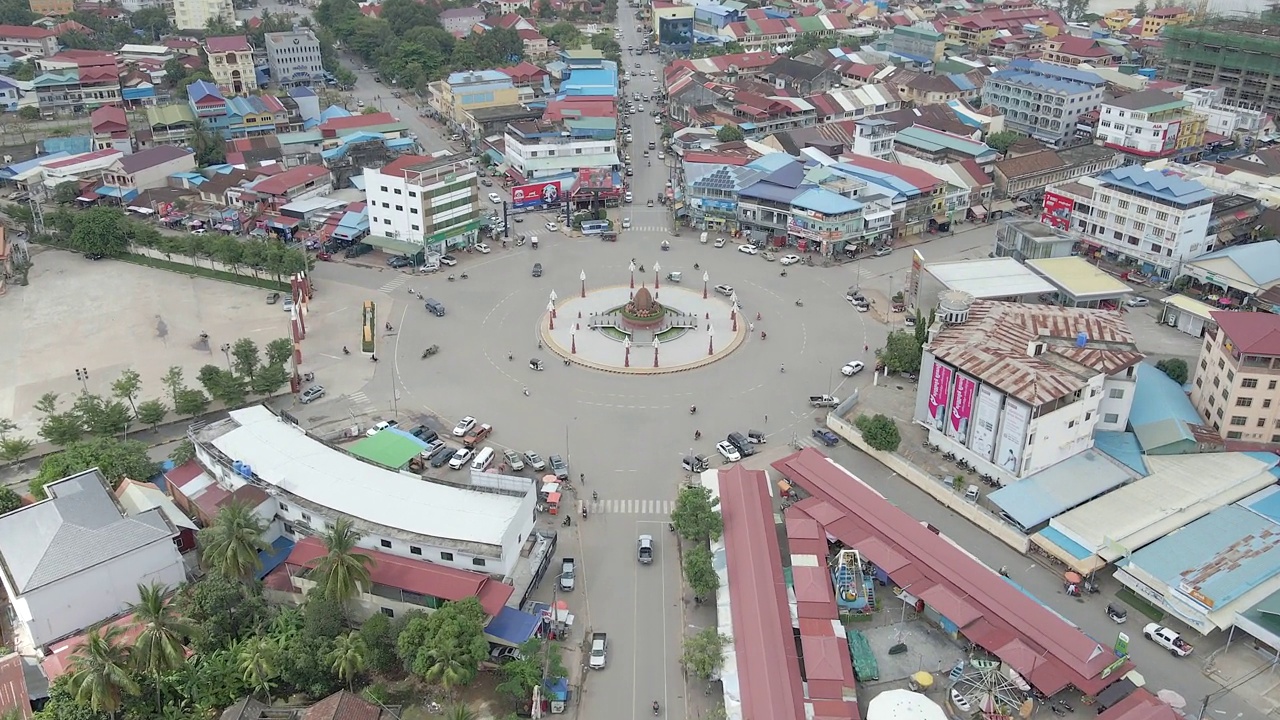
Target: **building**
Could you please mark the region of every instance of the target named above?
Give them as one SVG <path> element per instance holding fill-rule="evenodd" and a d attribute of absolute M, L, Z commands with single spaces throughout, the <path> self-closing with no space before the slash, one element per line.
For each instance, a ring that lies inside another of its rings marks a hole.
<path fill-rule="evenodd" d="M 617 137 L 612 127 L 599 131 L 540 121 L 523 121 L 508 125 L 504 137 L 505 156 L 510 169 L 523 180 L 532 180 L 557 177 L 583 169 L 601 168 L 620 169 Z"/>
<path fill-rule="evenodd" d="M 976 299 L 1009 302 L 1037 302 L 1040 297 L 1054 292 L 1055 288 L 1041 277 L 1012 258 L 1002 257 L 946 262 L 925 263 L 922 256 L 917 253 L 908 276 L 905 293 L 908 306 L 915 308 L 926 318 L 935 309 L 944 293 L 953 292 L 966 293 Z"/>
<path fill-rule="evenodd" d="M 1154 38 L 1160 35 L 1165 28 L 1170 26 L 1187 25 L 1195 19 L 1192 12 L 1186 8 L 1177 6 L 1171 7 L 1155 8 L 1148 11 L 1142 18 L 1140 33 L 1141 38 Z"/>
<path fill-rule="evenodd" d="M 1057 150 L 1042 150 L 1024 155 L 1010 155 L 995 163 L 993 171 L 994 195 L 997 199 L 1016 198 L 1039 191 L 1052 184 L 1067 182 L 1081 178 L 1094 176 L 1117 167 L 1121 164 L 1123 156 L 1113 150 L 1090 144 Z"/>
<path fill-rule="evenodd" d="M 56 33 L 44 28 L 32 26 L 0 25 L 0 53 L 6 54 L 15 52 L 33 56 L 37 58 L 51 57 L 59 53 L 59 48 Z"/>
<path fill-rule="evenodd" d="M 1216 311 L 1211 314 L 1219 329 L 1215 336 L 1206 337 L 1201 347 L 1190 397 L 1197 410 L 1209 425 L 1225 439 L 1280 444 L 1280 316 L 1259 312 Z"/>
<path fill-rule="evenodd" d="M 301 165 L 270 176 L 257 180 L 246 186 L 232 190 L 227 193 L 228 204 L 247 207 L 254 206 L 260 210 L 274 211 L 290 203 L 328 195 L 333 191 L 332 174 L 326 167 L 314 165 Z"/>
<path fill-rule="evenodd" d="M 909 155 L 936 163 L 960 162 L 971 159 L 985 172 L 993 169 L 995 162 L 999 156 L 999 152 L 979 140 L 916 125 L 899 130 L 895 137 L 895 150 L 901 155 Z"/>
<path fill-rule="evenodd" d="M 1067 26 L 1056 11 L 1032 6 L 1014 9 L 994 8 L 980 12 L 947 19 L 944 32 L 948 44 L 965 46 L 973 52 L 985 52 L 996 37 L 1006 33 L 1013 34 L 1025 34 L 1027 26 L 1035 26 L 1044 37 L 1054 37 Z"/>
<path fill-rule="evenodd" d="M 854 154 L 886 161 L 891 160 L 895 148 L 896 128 L 896 122 L 871 118 L 856 121 L 852 147 Z"/>
<path fill-rule="evenodd" d="M 914 25 L 896 27 L 888 34 L 887 49 L 891 52 L 922 64 L 929 63 L 936 63 L 942 60 L 945 47 L 945 36 L 930 23 L 921 23 Z"/>
<path fill-rule="evenodd" d="M 1051 299 L 1053 303 L 1064 307 L 1098 309 L 1114 311 L 1119 310 L 1124 299 L 1132 294 L 1132 288 L 1120 279 L 1081 257 L 1071 254 L 1024 260 L 1027 267 L 1053 285 L 1056 291 Z M 1055 230 L 1055 236 L 1062 237 L 1062 232 Z M 1054 229 L 1050 226 L 1040 223 L 1043 228 Z M 1046 241 L 1042 246 L 1051 245 L 1053 241 Z"/>
<path fill-rule="evenodd" d="M 1075 241 L 1068 233 L 1030 218 L 1014 216 L 999 219 L 996 234 L 994 256 L 1012 258 L 1020 263 L 1024 263 L 1030 260 L 1067 257 L 1071 256 Z"/>
<path fill-rule="evenodd" d="M 1206 137 L 1210 133 L 1235 142 L 1238 147 L 1251 148 L 1258 139 L 1268 121 L 1266 113 L 1256 109 L 1241 106 L 1226 99 L 1226 90 L 1219 87 L 1189 89 L 1182 93 L 1182 99 L 1191 103 L 1193 112 L 1206 117 Z"/>
<path fill-rule="evenodd" d="M 1005 129 L 1024 133 L 1054 147 L 1069 146 L 1080 131 L 1080 117 L 1099 109 L 1107 82 L 1094 73 L 1038 61 L 1014 59 L 1007 68 L 997 71 L 987 78 L 982 91 L 982 103 L 1000 110 L 1004 115 Z"/>
<path fill-rule="evenodd" d="M 99 150 L 113 148 L 127 154 L 133 151 L 132 139 L 126 113 L 123 108 L 113 105 L 99 108 L 90 114 L 90 123 L 93 136 L 92 150 Z"/>
<path fill-rule="evenodd" d="M 153 509 L 158 509 L 177 530 L 177 535 L 172 539 L 181 554 L 197 550 L 196 536 L 199 529 L 194 522 L 178 508 L 171 498 L 164 493 L 158 486 L 150 482 L 140 482 L 125 478 L 115 490 L 115 494 L 120 504 L 130 516 L 135 516 Z"/>
<path fill-rule="evenodd" d="M 929 430 L 930 441 L 974 464 L 976 471 L 1011 482 L 1033 474 L 1092 447 L 1094 431 L 1126 429 L 1136 381 L 1136 367 L 1142 358 L 1120 313 L 976 300 L 964 293 L 950 293 L 940 303 L 937 318 L 923 353 L 914 418 Z"/>
<path fill-rule="evenodd" d="M 1093 37 L 1084 38 L 1064 34 L 1050 40 L 1044 40 L 1042 57 L 1046 62 L 1072 66 L 1087 64 L 1093 67 L 1108 67 L 1117 63 L 1117 55 L 1112 51 L 1110 43 L 1104 43 Z"/>
<path fill-rule="evenodd" d="M 95 468 L 46 485 L 47 499 L 0 516 L 0 575 L 10 606 L 9 610 L 26 642 L 38 648 L 118 614 L 138 600 L 137 585 L 155 583 L 175 587 L 186 579 L 182 559 L 173 541 L 179 532 L 158 507 L 130 515 L 112 494 L 108 480 Z"/>
<path fill-rule="evenodd" d="M 114 164 L 103 173 L 102 186 L 96 189 L 99 195 L 116 198 L 122 203 L 126 203 L 145 190 L 167 187 L 168 177 L 176 174 L 194 172 L 196 167 L 194 154 L 185 148 L 169 145 L 160 145 L 118 158 Z"/>
<path fill-rule="evenodd" d="M 1146 169 L 1131 165 L 1110 170 L 1096 177 L 1050 186 L 1044 194 L 1042 220 L 1081 233 L 1079 240 L 1115 259 L 1128 258 L 1143 273 L 1169 279 L 1175 278 L 1186 260 L 1212 250 L 1216 239 L 1208 233 L 1215 194 L 1196 181 L 1185 179 L 1171 172 Z"/>
<path fill-rule="evenodd" d="M 469 125 L 473 121 L 472 112 L 499 107 L 520 106 L 520 94 L 510 74 L 497 70 L 477 70 L 451 73 L 446 79 L 430 83 L 428 87 L 428 103 L 439 115 L 441 120 L 452 128 Z"/>
<path fill-rule="evenodd" d="M 438 253 L 472 244 L 480 228 L 482 209 L 477 172 L 471 159 L 452 156 L 428 157 L 406 155 L 379 169 L 365 168 L 364 179 L 371 235 L 391 239 L 413 254 L 425 250 Z"/>
<path fill-rule="evenodd" d="M 81 50 L 68 50 L 55 56 L 39 60 L 37 64 L 41 72 L 32 82 L 39 98 L 41 111 L 76 113 L 122 103 L 121 72 L 113 53 Z"/>
<path fill-rule="evenodd" d="M 1102 102 L 1096 136 L 1099 143 L 1130 156 L 1132 163 L 1180 155 L 1184 151 L 1193 151 L 1203 145 L 1206 123 L 1205 116 L 1191 111 L 1192 104 L 1159 90 L 1146 90 Z"/>
<path fill-rule="evenodd" d="M 1201 23 L 1166 27 L 1162 33 L 1160 79 L 1198 87 L 1209 86 L 1224 88 L 1226 100 L 1247 107 L 1256 108 L 1274 117 L 1280 116 L 1280 40 L 1275 19 L 1232 19 L 1223 17 L 1208 19 Z"/>
<path fill-rule="evenodd" d="M 253 49 L 246 36 L 207 37 L 204 47 L 208 62 L 207 66 L 219 89 L 226 95 L 241 95 L 256 91 L 258 86 L 253 57 Z"/>
<path fill-rule="evenodd" d="M 173 22 L 176 29 L 183 30 L 189 30 L 200 31 L 205 29 L 211 20 L 220 20 L 235 24 L 235 15 L 232 0 L 173 0 Z"/>
<path fill-rule="evenodd" d="M 291 31 L 266 34 L 265 39 L 267 61 L 272 81 L 282 87 L 317 85 L 324 84 L 324 72 L 319 41 L 310 29 L 300 28 Z"/>
<path fill-rule="evenodd" d="M 43 16 L 64 17 L 71 14 L 75 9 L 76 3 L 72 0 L 29 0 L 29 7 L 33 13 Z"/>
<path fill-rule="evenodd" d="M 471 33 L 473 27 L 485 19 L 485 11 L 478 7 L 460 7 L 440 11 L 437 17 L 442 28 L 456 37 L 465 37 Z"/>

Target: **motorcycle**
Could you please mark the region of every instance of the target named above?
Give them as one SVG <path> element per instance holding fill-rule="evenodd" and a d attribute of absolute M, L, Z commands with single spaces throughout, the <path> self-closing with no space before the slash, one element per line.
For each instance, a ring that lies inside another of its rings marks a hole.
<path fill-rule="evenodd" d="M 690 406 L 689 411 L 691 415 L 696 414 L 697 410 L 696 406 Z"/>
<path fill-rule="evenodd" d="M 464 272 L 459 276 L 464 280 L 469 278 L 469 277 L 468 273 Z"/>
<path fill-rule="evenodd" d="M 799 299 L 795 300 L 795 305 L 798 307 L 803 307 L 803 301 Z"/>
<path fill-rule="evenodd" d="M 446 279 L 450 282 L 456 281 L 454 280 L 456 279 L 454 274 L 450 274 Z"/>
<path fill-rule="evenodd" d="M 433 356 L 438 353 L 439 349 L 438 345 L 432 345 L 424 350 L 421 357 L 423 359 Z"/>

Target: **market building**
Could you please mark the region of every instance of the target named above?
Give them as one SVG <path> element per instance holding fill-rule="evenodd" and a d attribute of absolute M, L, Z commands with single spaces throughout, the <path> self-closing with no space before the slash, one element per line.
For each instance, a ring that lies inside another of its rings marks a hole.
<path fill-rule="evenodd" d="M 918 250 L 914 252 L 913 263 L 909 272 L 905 295 L 909 306 L 917 308 L 926 318 L 936 306 L 942 293 L 953 290 L 966 293 L 976 299 L 1015 302 L 1039 302 L 1042 296 L 1054 293 L 1055 288 L 1038 275 L 1012 258 L 1004 257 L 933 263 L 926 263 Z"/>
<path fill-rule="evenodd" d="M 1025 264 L 1057 289 L 1054 302 L 1064 307 L 1112 310 L 1118 309 L 1126 296 L 1132 293 L 1132 289 L 1122 281 L 1081 258 L 1073 256 L 1061 256 L 1027 260 Z"/>

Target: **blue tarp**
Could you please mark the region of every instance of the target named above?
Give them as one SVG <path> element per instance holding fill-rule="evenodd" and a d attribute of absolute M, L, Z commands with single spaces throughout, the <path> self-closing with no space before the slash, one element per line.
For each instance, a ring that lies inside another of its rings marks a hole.
<path fill-rule="evenodd" d="M 534 636 L 535 631 L 539 623 L 539 617 L 512 608 L 504 606 L 485 628 L 485 634 L 495 639 L 515 646 L 519 646 Z"/>
<path fill-rule="evenodd" d="M 263 568 L 257 573 L 257 579 L 261 580 L 285 562 L 295 545 L 294 541 L 282 536 L 272 542 L 270 549 L 259 552 L 259 557 Z"/>
<path fill-rule="evenodd" d="M 167 482 L 165 478 L 165 473 L 172 470 L 176 465 L 172 460 L 164 460 L 160 466 L 160 471 L 149 479 L 150 482 L 158 487 L 162 491 L 168 494 L 167 487 Z"/>

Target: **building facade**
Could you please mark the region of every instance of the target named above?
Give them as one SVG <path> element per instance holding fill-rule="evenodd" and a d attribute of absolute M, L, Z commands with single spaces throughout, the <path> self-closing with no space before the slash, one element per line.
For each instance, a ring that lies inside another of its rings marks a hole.
<path fill-rule="evenodd" d="M 945 36 L 928 23 L 922 23 L 917 25 L 897 27 L 889 34 L 887 46 L 890 51 L 912 58 L 920 58 L 934 63 L 942 61 L 945 44 Z"/>
<path fill-rule="evenodd" d="M 1166 27 L 1189 24 L 1194 18 L 1192 12 L 1186 8 L 1178 6 L 1172 7 L 1150 9 L 1143 17 L 1140 33 L 1141 38 L 1154 38 L 1159 36 Z"/>
<path fill-rule="evenodd" d="M 371 234 L 387 237 L 421 246 L 429 252 L 442 253 L 447 250 L 468 245 L 474 242 L 481 224 L 482 207 L 476 168 L 470 158 L 404 156 L 380 169 L 365 168 L 364 177 Z"/>
<path fill-rule="evenodd" d="M 1206 118 L 1206 132 L 1229 138 L 1245 148 L 1249 148 L 1253 146 L 1268 121 L 1267 114 L 1255 108 L 1245 107 L 1227 100 L 1225 88 L 1208 87 L 1187 90 L 1182 93 L 1182 99 L 1192 104 L 1192 111 Z"/>
<path fill-rule="evenodd" d="M 208 61 L 208 68 L 220 90 L 226 95 L 241 95 L 256 91 L 258 87 L 253 58 L 253 49 L 246 36 L 208 37 L 205 42 L 205 50 Z"/>
<path fill-rule="evenodd" d="M 891 121 L 874 119 L 864 119 L 855 122 L 855 133 L 853 139 L 853 150 L 855 154 L 887 161 L 892 160 L 897 132 L 896 123 Z"/>
<path fill-rule="evenodd" d="M 75 4 L 74 0 L 29 0 L 29 6 L 32 12 L 42 16 L 47 16 L 62 17 L 71 14 L 75 9 Z"/>
<path fill-rule="evenodd" d="M 1016 58 L 1007 69 L 997 71 L 987 79 L 982 92 L 983 103 L 1003 111 L 1006 129 L 1024 133 L 1054 147 L 1069 145 L 1078 134 L 1079 118 L 1099 108 L 1106 82 L 1096 74 L 1053 64 Z"/>
<path fill-rule="evenodd" d="M 180 30 L 204 30 L 211 20 L 221 20 L 231 23 L 235 23 L 235 13 L 232 0 L 173 0 L 173 18 L 174 26 Z"/>
<path fill-rule="evenodd" d="M 504 136 L 506 159 L 511 168 L 525 180 L 556 177 L 583 169 L 606 168 L 619 169 L 620 163 L 616 136 L 601 137 L 594 134 L 581 134 L 567 126 L 536 121 L 528 121 L 509 124 Z"/>
<path fill-rule="evenodd" d="M 323 84 L 324 72 L 319 41 L 311 30 L 299 28 L 292 31 L 277 33 L 270 33 L 265 36 L 267 60 L 273 82 L 283 87 L 304 86 Z"/>
<path fill-rule="evenodd" d="M 1192 403 L 1206 422 L 1225 439 L 1265 443 L 1280 443 L 1280 315 L 1259 312 L 1217 311 L 1210 314 L 1218 327 L 1218 333 L 1207 335 L 1202 343 L 1190 395 Z"/>
<path fill-rule="evenodd" d="M 431 83 L 428 88 L 428 101 L 430 106 L 439 116 L 441 121 L 455 128 L 471 125 L 473 112 L 497 107 L 518 106 L 520 102 L 519 91 L 510 75 L 497 70 L 478 70 L 452 73 L 445 79 Z"/>
<path fill-rule="evenodd" d="M 1213 18 L 1201 24 L 1166 27 L 1162 33 L 1160 78 L 1197 87 L 1210 86 L 1224 88 L 1226 100 L 1248 107 L 1254 107 L 1274 117 L 1280 116 L 1280 37 L 1274 20 L 1244 20 Z"/>
<path fill-rule="evenodd" d="M 0 53 L 10 53 L 17 52 L 41 58 L 54 56 L 60 51 L 56 35 L 53 31 L 38 27 L 30 26 L 0 25 Z"/>
<path fill-rule="evenodd" d="M 1182 151 L 1198 148 L 1203 144 L 1206 125 L 1205 117 L 1191 110 L 1191 103 L 1159 90 L 1145 90 L 1102 103 L 1097 130 L 1097 141 L 1105 146 L 1129 155 L 1134 162 L 1177 156 Z"/>

